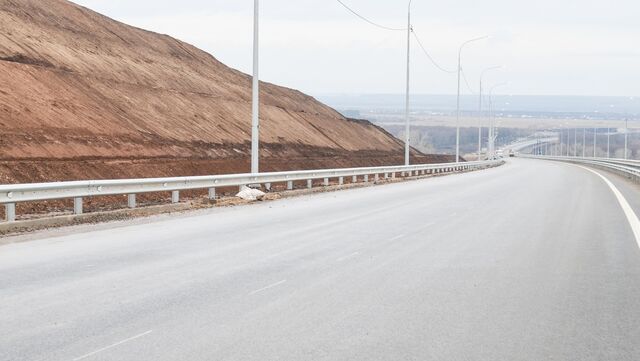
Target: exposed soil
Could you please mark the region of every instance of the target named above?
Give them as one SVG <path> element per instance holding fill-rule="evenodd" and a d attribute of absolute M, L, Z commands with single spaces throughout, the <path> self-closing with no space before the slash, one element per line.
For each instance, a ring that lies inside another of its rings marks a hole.
<path fill-rule="evenodd" d="M 0 0 L 0 184 L 92 179 L 182 176 L 246 172 L 249 168 L 251 120 L 251 77 L 224 65 L 205 52 L 171 37 L 128 26 L 65 0 Z M 261 170 L 266 171 L 402 164 L 403 144 L 390 134 L 367 121 L 347 119 L 331 108 L 298 91 L 267 83 L 261 83 Z M 426 156 L 412 149 L 413 162 L 444 162 L 452 159 L 442 156 Z M 42 210 L 23 204 L 18 212 Z"/>

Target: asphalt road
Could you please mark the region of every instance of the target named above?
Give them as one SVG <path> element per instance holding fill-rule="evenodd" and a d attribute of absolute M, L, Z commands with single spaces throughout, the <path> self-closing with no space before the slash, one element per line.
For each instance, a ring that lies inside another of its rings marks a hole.
<path fill-rule="evenodd" d="M 35 240 L 0 246 L 0 360 L 492 360 L 640 360 L 640 249 L 618 201 L 606 183 L 596 175 L 578 166 L 534 160 L 515 160 L 497 169 L 418 181 L 301 197 L 273 202 L 104 226 L 97 230 L 81 228 L 37 234 Z M 640 206 L 640 193 L 636 187 L 607 174 L 637 211 Z"/>

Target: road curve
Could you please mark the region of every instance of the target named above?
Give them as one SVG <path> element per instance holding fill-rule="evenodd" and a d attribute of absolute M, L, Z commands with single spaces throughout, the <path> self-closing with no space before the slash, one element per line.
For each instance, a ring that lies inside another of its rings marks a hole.
<path fill-rule="evenodd" d="M 159 217 L 146 221 L 111 225 L 102 230 L 41 233 L 32 241 L 0 246 L 0 360 L 532 360 L 640 360 L 640 249 L 619 202 L 605 182 L 593 173 L 573 165 L 533 160 L 511 160 L 505 167 L 472 173 L 303 197 L 241 207 L 211 210 L 173 218 Z M 632 207 L 640 207 L 640 197 L 634 187 L 606 174 L 620 186 Z"/>

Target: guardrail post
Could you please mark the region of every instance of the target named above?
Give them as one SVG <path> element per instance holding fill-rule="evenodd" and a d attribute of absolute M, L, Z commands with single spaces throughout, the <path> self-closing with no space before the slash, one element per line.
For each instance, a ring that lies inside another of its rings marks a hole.
<path fill-rule="evenodd" d="M 271 191 L 271 183 L 265 183 L 265 188 L 267 191 Z"/>
<path fill-rule="evenodd" d="M 377 183 L 379 180 L 380 179 L 379 174 L 375 174 L 374 177 L 374 181 Z"/>
<path fill-rule="evenodd" d="M 14 203 L 9 203 L 5 204 L 5 218 L 7 222 L 14 222 L 16 219 L 16 204 Z"/>
<path fill-rule="evenodd" d="M 364 178 L 364 182 L 367 183 L 368 183 L 369 179 L 369 175 L 365 175 Z"/>
<path fill-rule="evenodd" d="M 352 183 L 357 183 L 357 176 L 353 176 L 352 179 Z"/>
<path fill-rule="evenodd" d="M 137 205 L 136 198 L 136 194 L 129 194 L 127 195 L 128 201 L 128 208 L 135 209 Z"/>
<path fill-rule="evenodd" d="M 396 173 L 394 172 L 391 173 L 391 178 L 395 180 L 396 178 Z"/>
<path fill-rule="evenodd" d="M 308 180 L 307 181 L 307 188 L 311 189 L 313 185 L 313 181 L 314 180 L 310 179 Z"/>
<path fill-rule="evenodd" d="M 329 186 L 329 178 L 324 178 L 324 183 L 323 183 L 325 187 Z"/>
<path fill-rule="evenodd" d="M 75 197 L 74 200 L 74 213 L 75 215 L 79 215 L 83 213 L 83 201 L 82 197 Z"/>
<path fill-rule="evenodd" d="M 287 190 L 293 190 L 293 181 L 287 181 Z"/>
<path fill-rule="evenodd" d="M 384 173 L 384 179 L 388 179 L 389 177 L 389 173 Z"/>
<path fill-rule="evenodd" d="M 211 200 L 215 200 L 216 198 L 216 188 L 214 187 L 210 188 L 209 187 L 208 194 L 208 198 Z"/>
<path fill-rule="evenodd" d="M 179 191 L 172 191 L 171 198 L 172 203 L 179 203 L 180 199 Z"/>
<path fill-rule="evenodd" d="M 343 185 L 344 183 L 344 177 L 339 177 L 339 185 Z"/>

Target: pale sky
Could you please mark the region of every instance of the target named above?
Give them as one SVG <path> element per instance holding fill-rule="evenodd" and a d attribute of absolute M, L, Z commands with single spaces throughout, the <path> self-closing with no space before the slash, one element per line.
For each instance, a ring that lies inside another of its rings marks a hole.
<path fill-rule="evenodd" d="M 412 0 L 412 23 L 423 44 L 443 67 L 455 70 L 459 43 L 478 36 L 490 35 L 491 39 L 470 45 L 463 53 L 463 66 L 473 89 L 477 91 L 480 71 L 486 67 L 504 64 L 505 68 L 486 76 L 487 85 L 509 82 L 499 93 L 519 95 L 600 95 L 640 96 L 640 0 L 460 0 L 438 1 Z M 334 0 L 261 0 L 261 79 L 314 94 L 404 93 L 405 84 L 406 32 L 379 29 L 355 17 Z M 207 51 L 226 64 L 247 73 L 251 71 L 252 45 L 253 0 L 75 0 L 75 2 L 131 25 L 170 35 Z M 412 38 L 412 92 L 423 94 L 455 94 L 456 76 L 439 71 L 427 59 Z M 407 2 L 387 0 L 342 0 L 365 17 L 388 27 L 406 27 Z"/>

